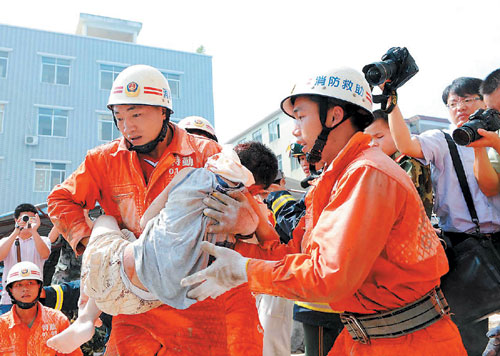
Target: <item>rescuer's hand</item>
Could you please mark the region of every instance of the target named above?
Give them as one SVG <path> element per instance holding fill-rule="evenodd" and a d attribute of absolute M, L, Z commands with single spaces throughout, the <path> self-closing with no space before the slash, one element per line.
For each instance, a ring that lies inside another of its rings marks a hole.
<path fill-rule="evenodd" d="M 227 291 L 235 287 L 248 281 L 246 270 L 246 266 L 248 259 L 242 256 L 237 252 L 228 248 L 218 247 L 208 242 L 204 241 L 201 245 L 202 250 L 217 258 L 209 267 L 181 280 L 181 285 L 185 287 L 200 283 L 202 283 L 189 291 L 187 295 L 189 297 L 201 301 L 209 297 L 215 298 L 221 295 Z"/>
<path fill-rule="evenodd" d="M 209 225 L 207 229 L 209 233 L 222 233 L 246 235 L 250 235 L 254 233 L 257 227 L 259 220 L 258 216 L 254 210 L 253 206 L 255 203 L 251 201 L 252 197 L 247 197 L 244 192 L 239 191 L 229 192 L 230 196 L 217 192 L 215 192 L 203 200 L 207 208 L 203 210 L 205 215 L 213 219 L 218 223 Z"/>

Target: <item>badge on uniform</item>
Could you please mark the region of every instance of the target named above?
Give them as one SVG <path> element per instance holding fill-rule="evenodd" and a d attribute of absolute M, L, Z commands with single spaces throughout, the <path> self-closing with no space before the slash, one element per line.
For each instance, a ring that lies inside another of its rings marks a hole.
<path fill-rule="evenodd" d="M 135 82 L 131 82 L 127 84 L 125 92 L 127 96 L 131 97 L 135 97 L 138 96 L 139 92 L 139 85 Z"/>

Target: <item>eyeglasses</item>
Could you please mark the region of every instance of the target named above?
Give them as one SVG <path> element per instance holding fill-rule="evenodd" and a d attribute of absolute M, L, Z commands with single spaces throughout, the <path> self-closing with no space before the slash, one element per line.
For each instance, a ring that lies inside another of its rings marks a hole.
<path fill-rule="evenodd" d="M 450 102 L 446 106 L 450 109 L 454 109 L 458 107 L 458 106 L 462 104 L 466 106 L 467 106 L 471 105 L 474 101 L 481 100 L 483 99 L 479 97 L 473 97 L 471 98 L 467 98 L 463 100 Z"/>

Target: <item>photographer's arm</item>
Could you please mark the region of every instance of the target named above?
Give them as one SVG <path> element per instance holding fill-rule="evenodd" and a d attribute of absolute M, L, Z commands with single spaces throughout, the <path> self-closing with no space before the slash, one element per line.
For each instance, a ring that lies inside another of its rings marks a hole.
<path fill-rule="evenodd" d="M 16 238 L 18 237 L 19 233 L 19 228 L 15 228 L 13 232 L 7 237 L 0 239 L 0 261 L 3 261 L 8 255 Z"/>
<path fill-rule="evenodd" d="M 401 153 L 414 158 L 424 158 L 424 157 L 419 140 L 415 137 L 412 137 L 401 112 L 398 105 L 396 105 L 393 110 L 388 116 L 388 120 L 390 131 L 397 148 Z"/>
<path fill-rule="evenodd" d="M 486 147 L 493 147 L 498 152 L 500 152 L 500 138 L 496 132 L 492 132 L 481 129 L 478 129 L 478 133 L 483 137 L 467 146 L 474 147 L 475 158 L 474 161 L 474 174 L 477 180 L 480 190 L 488 197 L 494 196 L 500 193 L 500 175 L 493 167 L 489 159 Z"/>
<path fill-rule="evenodd" d="M 32 235 L 36 249 L 42 259 L 46 259 L 49 257 L 50 253 L 50 248 L 46 243 L 41 237 L 37 231 L 40 225 L 40 219 L 38 215 L 37 213 L 35 216 L 36 222 L 30 225 L 32 226 L 26 230 L 30 231 Z"/>

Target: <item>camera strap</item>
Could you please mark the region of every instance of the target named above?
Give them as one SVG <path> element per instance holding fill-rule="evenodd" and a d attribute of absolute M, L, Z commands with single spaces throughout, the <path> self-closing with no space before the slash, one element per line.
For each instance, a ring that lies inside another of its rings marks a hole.
<path fill-rule="evenodd" d="M 451 136 L 447 132 L 442 131 L 444 135 L 447 142 L 452 160 L 457 176 L 463 195 L 473 222 L 476 226 L 476 233 L 480 234 L 480 228 L 479 221 L 470 190 L 469 186 L 468 186 L 465 173 L 462 162 L 459 156 L 457 147 Z"/>
<path fill-rule="evenodd" d="M 22 260 L 21 256 L 21 252 L 19 238 L 16 238 L 15 242 L 16 248 L 17 258 L 17 262 L 21 262 Z"/>
<path fill-rule="evenodd" d="M 381 110 L 388 114 L 392 112 L 395 107 L 397 103 L 397 94 L 396 90 L 393 90 L 389 88 L 389 83 L 386 83 L 386 86 L 384 86 L 384 90 L 382 94 L 374 95 L 373 96 L 373 101 L 376 103 L 380 103 L 381 105 Z M 388 107 L 387 106 L 387 102 L 390 98 L 390 103 Z"/>

